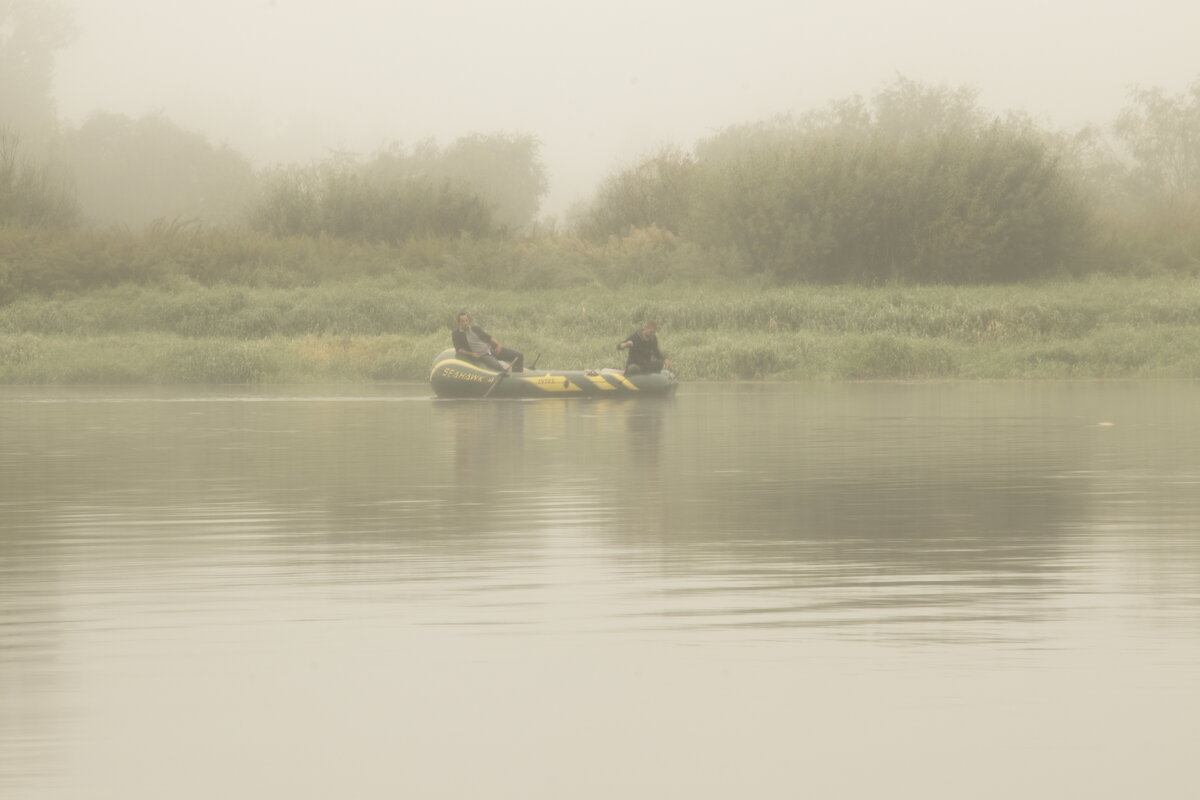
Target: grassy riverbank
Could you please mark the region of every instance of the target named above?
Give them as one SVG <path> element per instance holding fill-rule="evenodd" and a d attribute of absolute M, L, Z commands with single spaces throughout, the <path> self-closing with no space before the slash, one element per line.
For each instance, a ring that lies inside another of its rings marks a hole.
<path fill-rule="evenodd" d="M 192 284 L 168 288 L 121 286 L 54 298 L 26 297 L 0 308 L 0 384 L 377 382 L 426 380 L 433 356 L 447 345 L 454 312 L 469 307 L 489 331 L 547 367 L 619 366 L 615 343 L 647 316 L 660 320 L 663 345 L 683 380 L 786 380 L 1200 377 L 1200 282 L 1187 277 L 1095 278 L 1038 285 L 971 287 L 768 287 L 668 284 L 617 291 L 597 288 L 521 292 L 453 287 L 380 278 L 299 288 L 208 287 Z"/>

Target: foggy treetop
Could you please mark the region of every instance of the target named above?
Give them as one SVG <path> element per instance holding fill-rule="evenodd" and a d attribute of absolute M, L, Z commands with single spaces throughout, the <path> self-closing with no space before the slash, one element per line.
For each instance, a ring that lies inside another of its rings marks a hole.
<path fill-rule="evenodd" d="M 259 164 L 308 161 L 338 149 L 366 154 L 391 141 L 448 143 L 474 132 L 522 132 L 538 138 L 550 180 L 541 211 L 561 216 L 573 202 L 587 199 L 601 179 L 665 144 L 687 145 L 729 125 L 811 110 L 856 93 L 869 94 L 899 73 L 923 83 L 973 86 L 985 108 L 1025 112 L 1049 128 L 1109 123 L 1124 106 L 1130 86 L 1180 91 L 1196 78 L 1194 32 L 1200 28 L 1200 5 L 1172 0 L 1148 3 L 1014 0 L 997 5 L 934 0 L 916 5 L 888 0 L 821 0 L 815 3 L 648 0 L 587 3 L 540 0 L 504 5 L 483 0 L 390 4 L 359 0 L 9 0 L 0 11 L 61 7 L 77 32 L 58 52 L 53 94 L 62 120 L 77 125 L 98 110 L 138 117 L 159 111 L 180 126 L 229 145 Z"/>
<path fill-rule="evenodd" d="M 173 231 L 192 222 L 271 237 L 328 237 L 400 247 L 417 240 L 500 240 L 562 233 L 597 246 L 615 238 L 654 251 L 646 265 L 662 275 L 681 272 L 665 262 L 682 259 L 691 275 L 758 275 L 774 281 L 984 283 L 1143 265 L 1193 271 L 1200 262 L 1200 76 L 1178 91 L 1160 86 L 1123 86 L 1118 109 L 1097 123 L 1060 130 L 1034 111 L 1072 72 L 1023 73 L 1025 109 L 987 106 L 983 83 L 923 81 L 902 73 L 817 103 L 847 76 L 792 69 L 809 57 L 787 49 L 837 21 L 751 3 L 728 27 L 715 27 L 717 6 L 698 6 L 670 17 L 652 4 L 631 31 L 621 6 L 568 19 L 560 9 L 534 18 L 526 8 L 500 20 L 488 5 L 469 6 L 454 35 L 431 52 L 415 32 L 445 24 L 442 10 L 383 12 L 358 4 L 258 3 L 239 13 L 221 1 L 197 8 L 118 2 L 112 20 L 143 12 L 141 35 L 132 43 L 89 9 L 48 0 L 11 0 L 0 8 L 0 223 L 68 233 L 101 223 Z M 263 257 L 241 252 L 241 265 L 206 255 L 203 267 L 188 267 L 177 253 L 139 278 L 137 265 L 12 262 L 0 279 L 5 294 L 137 279 L 178 270 L 213 281 L 259 271 Z M 163 97 L 163 103 L 139 114 L 100 106 L 75 119 L 80 53 L 93 53 L 98 77 L 112 68 L 94 37 L 106 30 L 106 48 L 124 43 L 117 65 L 133 52 L 154 65 L 96 89 L 94 102 L 138 107 L 138 97 Z M 938 33 L 929 54 L 945 53 L 941 35 L 959 25 L 958 45 L 994 46 L 996 33 L 970 27 L 989 20 L 946 10 L 925 28 L 910 28 L 908 49 Z M 555 206 L 572 169 L 593 170 L 606 163 L 567 214 Z M 842 56 L 861 51 L 887 10 L 873 7 L 863 30 L 843 31 Z M 597 276 L 603 256 L 579 250 L 551 271 Z M 1174 37 L 1165 31 L 1149 62 L 1175 78 Z M 535 284 L 548 268 L 523 250 L 516 271 Z M 225 103 L 238 106 L 232 127 L 204 113 Z M 612 136 L 624 126 L 625 142 L 636 155 L 615 160 Z M 507 88 L 496 82 L 541 58 L 537 69 Z M 1061 96 L 1065 116 L 1087 103 L 1082 91 Z M 354 147 L 350 141 L 372 126 L 380 136 L 369 148 Z M 1065 48 L 1095 43 L 1074 29 L 1058 43 Z M 963 50 L 958 72 L 978 70 L 978 56 Z M 997 25 L 1003 31 L 1026 11 L 1017 3 Z M 723 93 L 729 79 L 739 81 L 741 107 Z M 671 97 L 647 105 L 644 82 Z M 299 122 L 291 134 L 274 124 L 281 112 Z M 665 119 L 677 135 L 651 144 Z M 566 119 L 580 129 L 569 135 L 554 127 Z M 472 254 L 474 270 L 497 258 Z M 463 265 L 464 255 L 445 255 L 443 263 Z M 775 71 L 751 76 L 772 57 Z M 887 54 L 905 29 L 894 27 Z M 686 84 L 678 70 L 695 65 Z M 1150 53 L 1138 39 L 1130 52 Z M 286 152 L 316 154 L 285 160 Z"/>

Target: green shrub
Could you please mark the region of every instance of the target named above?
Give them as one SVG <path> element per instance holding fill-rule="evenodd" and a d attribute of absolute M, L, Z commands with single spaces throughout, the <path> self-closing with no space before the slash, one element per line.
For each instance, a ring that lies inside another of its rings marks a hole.
<path fill-rule="evenodd" d="M 1088 227 L 1088 210 L 1080 192 L 1037 137 L 1020 127 L 996 124 L 984 129 L 911 136 L 898 141 L 874 133 L 861 138 L 837 138 L 826 132 L 795 131 L 789 136 L 747 141 L 733 157 L 700 158 L 696 210 L 688 234 L 696 240 L 715 248 L 732 248 L 744 254 L 754 269 L 782 281 L 863 282 L 898 280 L 926 283 L 979 283 L 1018 280 L 1051 274 L 1076 254 Z"/>
<path fill-rule="evenodd" d="M 657 228 L 677 235 L 683 232 L 691 215 L 695 163 L 692 157 L 673 148 L 664 148 L 628 169 L 611 176 L 602 183 L 595 198 L 577 216 L 573 223 L 574 230 L 585 239 L 602 242 L 611 237 L 621 237 L 636 229 Z"/>

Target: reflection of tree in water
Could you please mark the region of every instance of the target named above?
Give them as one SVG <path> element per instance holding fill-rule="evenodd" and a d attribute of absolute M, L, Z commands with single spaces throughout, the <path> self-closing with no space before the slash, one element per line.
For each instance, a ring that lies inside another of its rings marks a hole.
<path fill-rule="evenodd" d="M 808 624 L 931 620 L 999 622 L 1052 615 L 1091 573 L 1079 567 L 1094 555 L 1096 515 L 1128 525 L 1145 524 L 1161 506 L 1186 525 L 1200 517 L 1200 495 L 1180 487 L 1194 474 L 1186 441 L 1200 433 L 1182 409 L 1194 406 L 1194 389 L 1178 397 L 1159 388 L 1018 386 L 873 386 L 777 391 L 764 387 L 715 391 L 664 402 L 531 404 L 527 424 L 543 431 L 549 418 L 567 449 L 534 449 L 523 468 L 533 484 L 550 493 L 562 486 L 620 510 L 596 525 L 594 534 L 610 544 L 609 557 L 661 576 L 663 589 L 698 596 L 748 590 L 759 599 L 772 598 L 763 615 L 745 614 L 744 624 Z M 1122 563 L 1143 563 L 1155 571 L 1140 591 L 1159 582 L 1181 586 L 1200 571 L 1200 552 L 1180 536 L 1153 537 L 1122 553 Z M 1140 466 L 1146 503 L 1123 515 L 1118 508 L 1129 490 L 1112 467 L 1126 461 Z M 1154 431 L 1096 428 L 1088 410 L 1152 421 Z M 824 407 L 811 401 L 823 391 L 831 397 Z M 776 613 L 795 601 L 794 613 Z"/>
<path fill-rule="evenodd" d="M 1078 576 L 1064 532 L 1114 519 L 1136 525 L 1089 486 L 1119 497 L 1129 482 L 1112 484 L 1120 459 L 1145 462 L 1146 491 L 1158 491 L 1181 523 L 1200 518 L 1200 499 L 1179 486 L 1191 464 L 1163 462 L 1160 454 L 1178 446 L 1178 428 L 1161 436 L 1095 439 L 1095 431 L 1072 421 L 1058 428 L 1003 420 L 986 424 L 927 415 L 932 422 L 914 423 L 903 409 L 892 419 L 874 408 L 852 416 L 825 409 L 808 414 L 759 390 L 662 399 L 608 400 L 222 403 L 59 406 L 40 422 L 8 426 L 4 454 L 33 453 L 5 475 L 5 503 L 0 503 L 0 555 L 45 594 L 44 614 L 55 613 L 58 574 L 118 574 L 135 558 L 148 568 L 198 561 L 269 564 L 279 582 L 320 585 L 374 583 L 417 598 L 432 579 L 481 580 L 535 563 L 549 542 L 596 542 L 589 556 L 654 579 L 651 589 L 687 609 L 683 596 L 721 598 L 734 589 L 763 602 L 768 614 L 741 616 L 744 624 L 820 624 L 938 613 L 1029 616 L 1048 612 L 1045 600 Z M 107 515 L 113 537 L 91 539 L 86 573 L 76 569 L 81 547 L 45 548 L 30 565 L 31 551 L 14 550 L 14 530 L 37 528 L 45 543 L 71 538 L 61 514 L 70 506 Z M 1200 568 L 1195 550 L 1178 536 L 1129 549 L 1121 558 L 1162 565 L 1181 585 Z M 39 441 L 17 448 L 13 432 L 32 427 Z M 0 611 L 16 610 L 13 591 L 0 587 Z M 147 534 L 135 544 L 123 539 L 125 523 Z M 26 517 L 13 517 L 20 496 L 32 502 Z"/>
<path fill-rule="evenodd" d="M 619 404 L 625 416 L 625 430 L 614 435 L 621 436 L 621 448 L 625 455 L 619 476 L 621 516 L 616 520 L 619 529 L 632 532 L 639 539 L 653 538 L 656 531 L 668 525 L 668 500 L 663 487 L 663 463 L 664 429 L 674 398 L 641 398 Z"/>
<path fill-rule="evenodd" d="M 519 401 L 490 401 L 469 400 L 440 402 L 439 407 L 449 416 L 453 442 L 454 480 L 460 502 L 492 503 L 492 492 L 505 490 L 509 476 L 521 473 L 524 461 L 526 404 Z"/>
<path fill-rule="evenodd" d="M 0 638 L 0 794 L 4 794 L 5 786 L 48 771 L 56 755 L 52 746 L 58 713 L 45 702 L 60 693 L 58 653 L 60 645 L 56 632 L 63 614 L 57 591 L 61 578 L 59 566 L 47 552 L 50 548 L 38 542 L 37 531 L 31 524 L 33 516 L 8 502 L 0 502 L 0 618 L 3 628 Z M 0 454 L 0 485 L 6 485 L 9 471 Z"/>
<path fill-rule="evenodd" d="M 753 594 L 753 607 L 739 610 L 731 625 L 846 625 L 1031 619 L 1048 612 L 1047 600 L 1063 590 L 1068 570 L 1058 525 L 1072 516 L 1072 503 L 1050 487 L 998 494 L 981 487 L 944 483 L 940 489 L 895 497 L 891 485 L 862 482 L 846 485 L 816 482 L 806 487 L 776 485 L 772 490 L 757 490 L 736 483 L 711 491 L 703 501 L 684 506 L 673 504 L 659 535 L 669 549 L 668 568 L 682 591 L 692 597 Z"/>
<path fill-rule="evenodd" d="M 1158 386 L 1152 391 L 1141 390 L 1138 397 L 1141 415 L 1134 424 L 1121 424 L 1096 433 L 1103 444 L 1097 448 L 1094 473 L 1088 475 L 1087 486 L 1091 500 L 1077 528 L 1105 557 L 1096 569 L 1114 590 L 1155 599 L 1155 603 L 1164 613 L 1149 612 L 1139 617 L 1139 626 L 1152 622 L 1187 636 L 1200 635 L 1200 608 L 1197 604 L 1197 588 L 1200 584 L 1200 479 L 1200 428 L 1196 424 L 1196 398 L 1186 396 L 1164 403 L 1171 395 Z"/>
<path fill-rule="evenodd" d="M 647 470 L 647 477 L 656 479 L 661 456 L 663 429 L 667 411 L 673 402 L 673 398 L 642 398 L 637 401 L 625 402 L 620 405 L 628 410 L 626 421 L 626 445 L 631 458 L 631 464 Z"/>
<path fill-rule="evenodd" d="M 54 525 L 60 506 L 78 496 L 81 487 L 73 475 L 87 466 L 76 443 L 85 435 L 78 427 L 60 426 L 56 415 L 36 406 L 0 406 L 0 795 L 26 780 L 51 772 L 56 753 L 57 729 L 62 712 L 52 701 L 60 696 L 62 632 L 72 616 L 64 609 L 62 593 L 71 576 L 71 565 L 60 558 L 65 547 Z"/>
<path fill-rule="evenodd" d="M 1091 439 L 1074 423 L 1044 442 L 1037 431 L 1004 430 L 968 421 L 912 423 L 874 416 L 810 419 L 770 405 L 758 420 L 745 412 L 756 404 L 735 399 L 727 404 L 744 416 L 730 421 L 717 399 L 713 420 L 687 419 L 696 434 L 674 443 L 664 475 L 665 514 L 653 500 L 630 504 L 631 516 L 654 524 L 631 523 L 625 535 L 658 542 L 664 578 L 680 614 L 705 619 L 701 607 L 722 618 L 720 603 L 753 596 L 751 608 L 727 609 L 726 623 L 742 625 L 844 625 L 857 623 L 1026 619 L 1050 613 L 1049 598 L 1061 592 L 1073 576 L 1063 533 L 1086 513 L 1087 492 L 1060 477 L 1090 463 Z"/>

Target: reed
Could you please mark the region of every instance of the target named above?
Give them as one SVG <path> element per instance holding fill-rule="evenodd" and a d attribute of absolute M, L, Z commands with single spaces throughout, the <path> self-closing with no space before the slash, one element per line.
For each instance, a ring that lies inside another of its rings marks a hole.
<path fill-rule="evenodd" d="M 433 356 L 448 345 L 455 312 L 464 307 L 503 342 L 524 351 L 529 359 L 540 353 L 542 366 L 577 367 L 621 366 L 615 344 L 649 317 L 660 321 L 663 348 L 684 380 L 795 380 L 1200 377 L 1200 284 L 1177 275 L 1150 278 L 1098 277 L 1041 284 L 969 287 L 837 286 L 787 288 L 670 281 L 627 289 L 565 287 L 530 291 L 380 278 L 296 288 L 188 284 L 169 287 L 119 286 L 73 295 L 24 297 L 0 308 L 0 383 L 132 382 L 139 383 L 347 381 L 425 381 Z"/>

